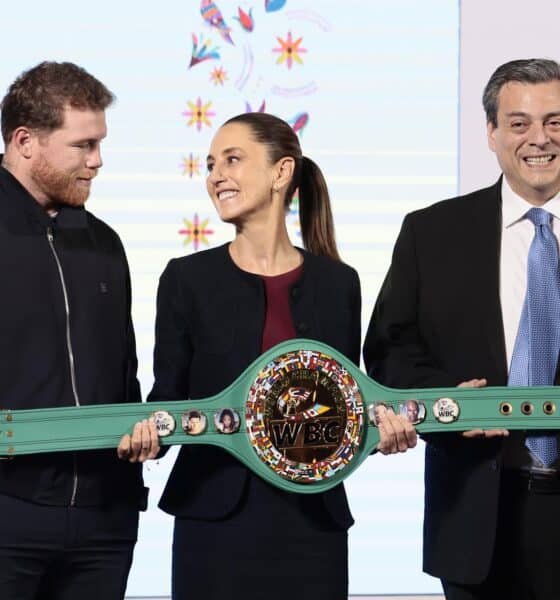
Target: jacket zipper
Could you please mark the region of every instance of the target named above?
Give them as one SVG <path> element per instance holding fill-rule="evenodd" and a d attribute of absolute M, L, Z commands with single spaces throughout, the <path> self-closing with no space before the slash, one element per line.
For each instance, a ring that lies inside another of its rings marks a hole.
<path fill-rule="evenodd" d="M 64 298 L 66 322 L 66 342 L 69 362 L 72 390 L 76 407 L 80 405 L 79 397 L 77 390 L 75 372 L 74 356 L 71 339 L 70 328 L 70 310 L 67 289 L 61 264 L 58 255 L 54 246 L 54 238 L 52 228 L 48 226 L 47 231 L 47 239 L 57 266 Z M 76 453 L 73 454 L 73 484 L 72 493 L 70 501 L 70 507 L 75 505 L 78 482 L 77 463 Z"/>

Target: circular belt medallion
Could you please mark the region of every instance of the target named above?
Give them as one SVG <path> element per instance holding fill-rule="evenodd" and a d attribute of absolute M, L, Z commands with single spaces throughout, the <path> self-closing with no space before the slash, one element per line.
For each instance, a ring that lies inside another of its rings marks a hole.
<path fill-rule="evenodd" d="M 176 425 L 173 415 L 168 412 L 169 411 L 162 410 L 158 411 L 155 411 L 152 415 L 157 431 L 159 437 L 166 437 L 170 435 L 175 431 Z"/>
<path fill-rule="evenodd" d="M 203 434 L 206 430 L 207 426 L 207 417 L 202 411 L 194 409 L 183 413 L 181 418 L 182 428 L 187 435 L 196 436 Z"/>
<path fill-rule="evenodd" d="M 451 398 L 440 398 L 435 401 L 432 408 L 434 416 L 438 422 L 446 424 L 452 423 L 459 418 L 460 408 L 456 401 Z"/>
<path fill-rule="evenodd" d="M 246 421 L 250 442 L 260 460 L 282 477 L 301 483 L 311 483 L 329 478 L 346 466 L 359 450 L 364 428 L 364 413 L 363 402 L 359 388 L 354 378 L 339 362 L 324 353 L 308 350 L 301 350 L 286 353 L 272 360 L 259 374 L 250 388 L 246 405 Z"/>

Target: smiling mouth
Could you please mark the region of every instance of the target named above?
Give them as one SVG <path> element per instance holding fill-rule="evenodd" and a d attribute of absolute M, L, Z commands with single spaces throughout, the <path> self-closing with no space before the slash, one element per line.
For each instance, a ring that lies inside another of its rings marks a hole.
<path fill-rule="evenodd" d="M 229 199 L 230 198 L 234 197 L 237 193 L 237 191 L 231 190 L 227 190 L 219 192 L 217 196 L 220 201 Z"/>
<path fill-rule="evenodd" d="M 537 167 L 546 166 L 552 162 L 556 158 L 556 154 L 545 154 L 547 155 L 528 157 L 524 157 L 523 161 L 524 160 L 528 166 L 533 167 Z"/>

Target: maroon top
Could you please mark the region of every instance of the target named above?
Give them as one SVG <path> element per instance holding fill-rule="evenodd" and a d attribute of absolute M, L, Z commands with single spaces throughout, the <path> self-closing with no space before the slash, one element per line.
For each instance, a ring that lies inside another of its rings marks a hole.
<path fill-rule="evenodd" d="M 275 276 L 261 276 L 265 286 L 266 309 L 265 318 L 261 348 L 262 353 L 280 342 L 295 338 L 296 334 L 291 313 L 289 301 L 289 294 L 291 286 L 301 277 L 303 270 L 303 263 L 295 269 L 285 273 Z"/>

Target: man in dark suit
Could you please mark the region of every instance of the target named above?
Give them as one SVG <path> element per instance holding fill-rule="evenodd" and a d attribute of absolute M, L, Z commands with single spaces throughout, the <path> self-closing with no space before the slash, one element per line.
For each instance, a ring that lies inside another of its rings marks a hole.
<path fill-rule="evenodd" d="M 498 68 L 489 80 L 483 95 L 489 146 L 496 153 L 503 175 L 495 185 L 406 215 L 395 247 L 392 262 L 374 310 L 364 346 L 365 363 L 371 376 L 386 385 L 403 388 L 420 387 L 507 385 L 540 385 L 556 383 L 560 332 L 560 285 L 558 275 L 558 240 L 560 221 L 560 66 L 552 60 L 533 59 L 508 62 Z M 556 580 L 556 563 L 560 550 L 560 483 L 555 434 L 537 439 L 554 452 L 549 459 L 534 449 L 535 432 L 473 431 L 456 434 L 426 435 L 424 571 L 441 578 L 447 599 L 526 598 L 560 598 L 560 586 Z M 553 365 L 540 379 L 533 376 L 545 364 Z"/>

